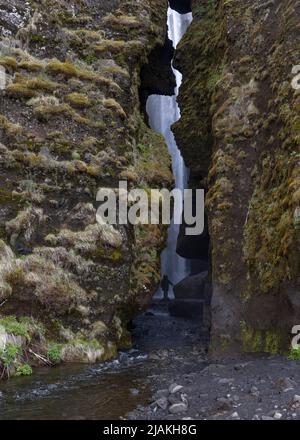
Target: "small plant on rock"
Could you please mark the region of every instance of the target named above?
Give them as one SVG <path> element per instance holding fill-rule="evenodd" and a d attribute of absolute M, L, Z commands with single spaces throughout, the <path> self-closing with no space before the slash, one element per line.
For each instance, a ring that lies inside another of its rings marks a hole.
<path fill-rule="evenodd" d="M 47 355 L 51 362 L 52 362 L 56 364 L 60 362 L 61 360 L 61 347 L 60 345 L 55 343 L 51 343 L 48 348 L 48 350 Z"/>
<path fill-rule="evenodd" d="M 30 365 L 28 364 L 18 365 L 15 375 L 18 376 L 28 376 L 32 375 L 32 369 Z"/>
<path fill-rule="evenodd" d="M 289 353 L 288 355 L 288 359 L 291 360 L 300 360 L 300 348 L 292 348 Z"/>
<path fill-rule="evenodd" d="M 0 349 L 0 360 L 1 378 L 4 376 L 10 377 L 10 371 L 16 361 L 18 355 L 21 351 L 21 347 L 22 346 L 9 343 L 10 344 L 7 344 L 5 348 Z"/>

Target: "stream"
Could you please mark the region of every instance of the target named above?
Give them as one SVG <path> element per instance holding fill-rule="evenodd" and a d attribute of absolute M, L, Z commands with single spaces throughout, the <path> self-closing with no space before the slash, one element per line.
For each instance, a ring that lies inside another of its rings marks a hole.
<path fill-rule="evenodd" d="M 198 352 L 203 344 L 201 337 L 201 328 L 198 320 L 189 320 L 170 316 L 168 310 L 168 304 L 160 300 L 154 300 L 150 310 L 137 318 L 134 324 L 133 335 L 135 347 L 127 352 L 120 353 L 118 359 L 109 362 L 90 365 L 64 365 L 53 368 L 44 368 L 36 369 L 33 376 L 16 378 L 0 382 L 0 420 L 116 420 L 126 417 L 128 413 L 148 405 L 151 401 L 155 386 L 159 386 L 163 376 L 171 378 L 179 372 L 185 373 L 199 366 Z"/>

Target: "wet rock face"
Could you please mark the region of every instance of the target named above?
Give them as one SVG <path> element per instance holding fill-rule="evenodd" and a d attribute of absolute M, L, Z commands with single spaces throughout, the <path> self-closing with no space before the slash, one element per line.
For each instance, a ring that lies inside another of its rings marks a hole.
<path fill-rule="evenodd" d="M 201 175 L 197 187 L 206 187 L 208 191 L 206 199 L 211 247 L 213 289 L 212 306 L 212 348 L 218 351 L 234 350 L 278 352 L 289 347 L 291 327 L 300 323 L 299 305 L 295 299 L 299 293 L 299 188 L 299 91 L 292 82 L 299 60 L 299 34 L 296 29 L 300 14 L 298 1 L 286 3 L 275 0 L 271 2 L 248 1 L 226 2 L 193 2 L 194 20 L 178 49 L 175 64 L 182 71 L 184 79 L 179 98 L 182 118 L 174 127 L 177 142 L 194 176 Z"/>
<path fill-rule="evenodd" d="M 31 1 L 0 1 L 0 175 L 2 183 L 0 194 L 0 275 L 0 291 L 1 315 L 32 316 L 46 325 L 46 337 L 62 342 L 96 340 L 102 347 L 96 349 L 104 358 L 114 354 L 117 346 L 128 345 L 129 339 L 124 326 L 134 313 L 147 304 L 159 279 L 159 255 L 166 232 L 158 226 L 140 227 L 104 227 L 96 224 L 96 193 L 100 187 L 118 188 L 119 180 L 127 180 L 129 187 L 169 186 L 172 180 L 169 155 L 162 137 L 154 133 L 144 124 L 139 101 L 140 68 L 145 64 L 152 49 L 163 45 L 166 37 L 166 20 L 167 2 L 155 0 L 133 1 Z M 81 342 L 76 349 L 68 350 L 68 361 L 74 355 L 77 361 L 83 351 Z M 94 331 L 100 321 L 106 327 L 103 332 Z"/>

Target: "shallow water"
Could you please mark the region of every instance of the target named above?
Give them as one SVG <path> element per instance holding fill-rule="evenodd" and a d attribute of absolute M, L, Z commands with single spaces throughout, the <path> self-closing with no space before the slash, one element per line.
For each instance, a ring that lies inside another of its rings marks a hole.
<path fill-rule="evenodd" d="M 141 404 L 146 404 L 150 397 L 150 391 L 145 382 L 145 376 L 147 376 L 147 362 L 143 356 L 135 355 L 128 358 L 128 365 L 123 365 L 118 361 L 111 362 L 106 364 L 84 365 L 66 365 L 55 368 L 42 368 L 35 371 L 34 376 L 26 378 L 18 378 L 7 381 L 0 384 L 0 391 L 4 394 L 0 401 L 0 420 L 49 420 L 76 419 L 103 420 L 107 419 L 114 420 L 118 419 Z"/>
<path fill-rule="evenodd" d="M 22 377 L 0 382 L 0 391 L 3 395 L 0 399 L 0 420 L 66 420 L 70 419 L 107 420 L 118 420 L 139 407 L 147 405 L 152 401 L 152 395 L 161 376 L 167 373 L 172 377 L 180 371 L 184 372 L 193 370 L 198 363 L 198 358 L 191 358 L 194 347 L 200 347 L 203 341 L 200 322 L 171 317 L 168 312 L 168 304 L 157 300 L 148 312 L 136 319 L 133 334 L 136 348 L 126 353 L 120 353 L 119 358 L 114 361 L 92 365 L 64 365 L 54 368 L 43 368 L 35 369 L 32 377 Z"/>

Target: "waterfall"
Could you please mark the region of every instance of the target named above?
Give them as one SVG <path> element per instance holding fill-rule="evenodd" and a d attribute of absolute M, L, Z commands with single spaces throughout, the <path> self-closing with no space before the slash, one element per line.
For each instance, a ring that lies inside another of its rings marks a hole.
<path fill-rule="evenodd" d="M 173 68 L 173 71 L 176 78 L 176 84 L 175 95 L 171 96 L 153 95 L 149 96 L 146 108 L 151 128 L 163 135 L 166 141 L 172 160 L 172 167 L 175 180 L 175 187 L 184 190 L 187 186 L 188 172 L 171 130 L 171 125 L 180 119 L 180 110 L 177 102 L 177 98 L 182 80 L 182 76 L 179 71 Z M 187 276 L 188 276 L 188 264 L 187 260 L 179 256 L 176 252 L 177 240 L 179 232 L 179 225 L 171 223 L 168 232 L 167 248 L 162 252 L 161 259 L 161 272 L 163 276 L 165 273 L 174 285 Z M 192 13 L 184 14 L 180 14 L 170 8 L 168 10 L 168 32 L 169 38 L 173 43 L 175 49 L 192 21 Z M 162 296 L 161 288 L 159 289 L 157 296 Z"/>

